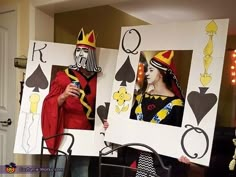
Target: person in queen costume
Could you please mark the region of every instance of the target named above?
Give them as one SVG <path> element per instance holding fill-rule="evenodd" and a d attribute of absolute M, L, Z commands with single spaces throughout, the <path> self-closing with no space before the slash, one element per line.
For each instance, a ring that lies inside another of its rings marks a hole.
<path fill-rule="evenodd" d="M 159 52 L 153 57 L 151 59 L 148 65 L 145 79 L 146 79 L 147 86 L 143 86 L 146 88 L 143 93 L 137 94 L 135 102 L 132 108 L 130 118 L 139 121 L 143 121 L 152 123 L 157 124 L 164 124 L 172 126 L 181 126 L 184 107 L 184 100 L 179 83 L 176 76 L 174 72 L 174 67 L 172 59 L 174 55 L 174 51 L 168 50 Z M 139 167 L 135 177 L 145 177 L 148 175 L 140 170 L 147 170 L 149 173 L 165 177 L 166 171 L 162 169 L 157 159 L 155 159 L 151 153 L 142 151 L 138 151 L 131 149 L 129 154 L 132 154 L 134 161 L 130 158 L 131 166 L 134 167 Z M 172 176 L 179 177 L 187 177 L 188 165 L 185 164 L 190 164 L 189 159 L 182 155 L 178 160 L 173 158 L 165 156 L 161 156 L 165 166 L 172 165 Z"/>
<path fill-rule="evenodd" d="M 133 106 L 131 112 L 131 119 L 140 120 L 153 123 L 158 123 L 176 126 L 181 126 L 184 106 L 183 103 L 184 102 L 180 86 L 176 77 L 173 70 L 173 64 L 172 59 L 174 55 L 174 51 L 169 50 L 165 51 L 159 52 L 151 59 L 147 69 L 146 76 L 146 80 L 147 87 L 145 91 L 136 96 L 136 101 Z"/>
<path fill-rule="evenodd" d="M 143 64 L 145 75 L 142 86 L 137 92 L 136 98 L 133 106 L 131 110 L 130 119 L 138 121 L 142 121 L 149 122 L 155 124 L 163 124 L 173 126 L 181 126 L 184 107 L 184 100 L 180 86 L 176 76 L 174 72 L 174 67 L 172 59 L 174 55 L 174 51 L 169 50 L 159 52 L 153 57 L 151 59 L 148 66 L 145 61 L 141 61 L 141 64 Z M 167 177 L 167 171 L 161 167 L 159 160 L 154 157 L 152 153 L 138 150 L 131 148 L 126 148 L 123 153 L 122 156 L 126 165 L 130 165 L 131 169 L 133 168 L 137 168 L 137 171 L 131 170 L 127 172 L 129 177 L 151 177 L 156 176 Z M 171 177 L 187 177 L 189 169 L 190 164 L 190 160 L 186 157 L 182 156 L 178 159 L 166 156 L 161 155 L 162 160 L 165 166 L 172 166 L 172 173 Z M 104 122 L 104 127 L 106 130 L 109 126 L 109 122 Z M 153 138 L 154 135 L 149 135 L 152 136 L 146 138 Z M 143 53 L 142 57 L 143 56 L 147 60 Z"/>
<path fill-rule="evenodd" d="M 93 29 L 89 34 L 85 34 L 82 28 L 78 35 L 76 47 L 74 53 L 74 58 L 75 64 L 70 66 L 63 71 L 59 71 L 51 84 L 49 93 L 44 100 L 42 108 L 42 131 L 44 138 L 65 132 L 64 129 L 76 129 L 89 130 L 93 129 L 93 123 L 95 115 L 96 86 L 97 80 L 97 73 L 101 72 L 101 68 L 97 66 L 95 53 L 96 45 L 95 37 Z M 89 157 L 81 156 L 71 156 L 71 166 L 70 168 L 72 177 L 88 177 Z M 58 149 L 62 140 L 60 137 L 55 139 L 46 141 L 47 148 Z M 65 160 L 61 156 L 58 160 L 58 164 L 57 168 L 64 167 Z M 57 172 L 56 177 L 62 176 L 63 172 Z M 53 164 L 54 159 L 53 155 L 49 164 Z M 56 153 L 54 150 L 49 150 L 52 155 Z"/>

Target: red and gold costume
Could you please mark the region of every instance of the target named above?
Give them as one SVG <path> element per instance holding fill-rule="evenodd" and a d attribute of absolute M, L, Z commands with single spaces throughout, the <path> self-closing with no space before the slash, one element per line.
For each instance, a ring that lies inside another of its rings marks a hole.
<path fill-rule="evenodd" d="M 89 118 L 94 118 L 94 113 L 96 94 L 96 82 L 97 80 L 96 73 L 88 78 L 80 71 L 69 69 L 64 70 L 66 71 L 59 71 L 56 76 L 51 85 L 50 91 L 44 101 L 42 108 L 42 128 L 43 136 L 46 137 L 52 136 L 64 132 L 64 129 L 79 129 L 88 130 L 93 129 L 89 121 Z M 80 96 L 76 97 L 71 96 L 67 98 L 65 102 L 59 108 L 58 103 L 58 96 L 62 94 L 66 88 L 72 81 L 80 81 Z M 58 149 L 62 138 L 55 139 L 46 141 L 48 148 Z M 49 152 L 54 153 L 54 150 Z"/>

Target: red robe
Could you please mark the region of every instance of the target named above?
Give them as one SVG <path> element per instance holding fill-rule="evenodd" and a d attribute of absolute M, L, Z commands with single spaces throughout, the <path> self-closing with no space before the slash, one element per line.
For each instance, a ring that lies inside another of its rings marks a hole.
<path fill-rule="evenodd" d="M 43 103 L 42 110 L 42 132 L 44 137 L 47 137 L 62 133 L 63 133 L 65 128 L 68 129 L 79 129 L 88 130 L 92 129 L 91 125 L 87 117 L 85 112 L 84 107 L 81 103 L 79 97 L 71 97 L 73 96 L 68 97 L 64 103 L 59 108 L 57 100 L 59 95 L 63 93 L 67 86 L 72 81 L 64 71 L 59 71 L 56 76 L 51 85 L 49 94 L 46 97 Z M 81 85 L 80 89 L 84 89 L 87 84 L 90 88 L 90 93 L 86 95 L 87 102 L 94 112 L 95 105 L 96 93 L 96 83 L 97 79 L 96 74 L 89 78 L 87 78 L 80 72 L 73 70 L 71 70 L 78 79 Z M 62 137 L 54 138 L 46 141 L 47 147 L 50 148 L 57 149 L 59 148 Z M 51 154 L 55 154 L 55 151 L 49 150 Z"/>

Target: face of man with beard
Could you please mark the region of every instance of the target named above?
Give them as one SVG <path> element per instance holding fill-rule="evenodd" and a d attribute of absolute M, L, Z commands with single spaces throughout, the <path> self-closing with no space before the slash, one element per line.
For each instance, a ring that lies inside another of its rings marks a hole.
<path fill-rule="evenodd" d="M 75 51 L 75 61 L 78 68 L 86 68 L 86 66 L 88 55 L 88 47 L 84 46 L 78 46 Z"/>

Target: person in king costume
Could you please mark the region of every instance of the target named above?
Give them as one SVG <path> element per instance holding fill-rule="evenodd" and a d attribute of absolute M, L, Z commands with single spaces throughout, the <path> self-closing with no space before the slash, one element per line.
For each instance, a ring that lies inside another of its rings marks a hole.
<path fill-rule="evenodd" d="M 64 129 L 76 129 L 89 130 L 93 129 L 93 122 L 94 118 L 96 93 L 97 73 L 101 71 L 101 67 L 97 67 L 95 52 L 96 47 L 95 44 L 95 36 L 93 31 L 85 35 L 82 28 L 78 35 L 77 44 L 74 53 L 75 64 L 70 66 L 66 70 L 57 72 L 55 79 L 52 81 L 49 93 L 44 100 L 42 108 L 42 128 L 43 136 L 47 137 L 62 133 L 64 132 Z M 88 177 L 89 157 L 72 156 L 71 161 L 71 177 Z M 56 138 L 51 140 L 46 140 L 47 148 L 58 149 L 62 139 L 60 138 Z M 64 165 L 64 160 L 59 159 L 57 168 Z M 56 151 L 49 150 L 52 155 L 54 155 Z M 62 176 L 59 172 L 57 176 Z M 53 157 L 51 161 L 54 161 Z"/>

